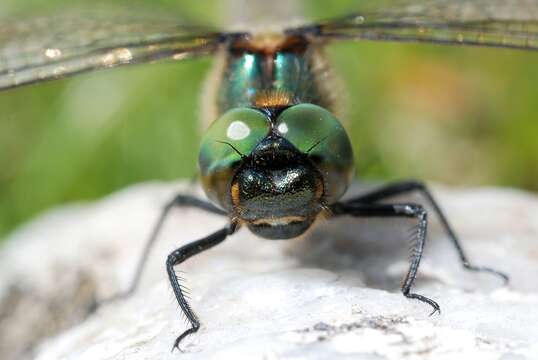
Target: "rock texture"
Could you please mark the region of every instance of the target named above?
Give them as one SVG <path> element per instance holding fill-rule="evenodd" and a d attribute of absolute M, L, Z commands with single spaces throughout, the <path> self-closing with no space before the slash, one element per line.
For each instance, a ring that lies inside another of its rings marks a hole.
<path fill-rule="evenodd" d="M 461 237 L 474 263 L 492 266 L 511 274 L 511 284 L 504 288 L 495 277 L 463 271 L 447 238 L 440 232 L 433 216 L 429 240 L 415 290 L 440 302 L 443 313 L 429 317 L 430 308 L 418 302 L 405 299 L 397 289 L 407 265 L 406 231 L 413 224 L 407 221 L 341 219 L 322 224 L 306 238 L 287 241 L 258 240 L 244 229 L 219 246 L 188 261 L 177 269 L 184 272 L 192 293 L 192 305 L 202 321 L 202 329 L 183 343 L 183 353 L 170 352 L 174 339 L 186 327 L 166 279 L 164 261 L 171 250 L 221 227 L 226 220 L 194 209 L 178 210 L 171 216 L 149 261 L 140 290 L 132 298 L 103 307 L 93 314 L 87 314 L 94 301 L 127 287 L 144 242 L 164 203 L 177 191 L 200 192 L 183 184 L 146 184 L 128 189 L 99 202 L 58 209 L 42 216 L 14 233 L 0 251 L 0 359 L 36 358 L 40 360 L 77 359 L 411 359 L 538 359 L 538 200 L 535 195 L 511 190 L 488 189 L 454 190 L 435 188 L 435 193 Z"/>

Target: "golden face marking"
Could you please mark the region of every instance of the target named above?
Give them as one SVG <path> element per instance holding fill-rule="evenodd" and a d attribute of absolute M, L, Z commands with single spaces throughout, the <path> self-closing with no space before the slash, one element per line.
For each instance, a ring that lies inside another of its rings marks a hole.
<path fill-rule="evenodd" d="M 277 90 L 275 91 L 261 91 L 255 96 L 254 103 L 255 107 L 260 108 L 271 108 L 286 107 L 292 105 L 294 102 L 293 95 L 289 92 L 281 90 Z"/>
<path fill-rule="evenodd" d="M 239 192 L 239 184 L 236 182 L 234 182 L 231 187 L 231 192 L 230 190 L 232 202 L 233 206 L 239 206 L 240 201 Z"/>

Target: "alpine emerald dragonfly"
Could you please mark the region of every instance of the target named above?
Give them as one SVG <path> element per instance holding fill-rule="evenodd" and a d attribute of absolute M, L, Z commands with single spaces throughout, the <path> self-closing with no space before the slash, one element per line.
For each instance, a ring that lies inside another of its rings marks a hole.
<path fill-rule="evenodd" d="M 451 240 L 464 268 L 471 271 L 488 272 L 508 282 L 507 275 L 488 267 L 475 265 L 466 255 L 456 234 L 428 189 L 422 182 L 412 181 L 392 183 L 342 201 L 354 173 L 353 146 L 339 118 L 328 63 L 324 56 L 324 47 L 329 43 L 347 41 L 380 41 L 426 43 L 455 46 L 490 47 L 533 51 L 538 50 L 538 3 L 534 0 L 451 0 L 398 1 L 358 3 L 355 12 L 331 19 L 286 26 L 274 31 L 255 31 L 248 28 L 226 31 L 188 24 L 172 19 L 155 20 L 137 16 L 111 17 L 88 17 L 74 13 L 23 21 L 6 21 L 0 24 L 0 87 L 2 91 L 99 70 L 163 61 L 175 61 L 212 56 L 218 58 L 210 75 L 212 87 L 204 98 L 206 130 L 199 151 L 199 167 L 202 185 L 209 201 L 179 193 L 165 206 L 142 255 L 130 287 L 124 292 L 103 302 L 124 298 L 136 290 L 148 255 L 170 210 L 179 207 L 195 207 L 228 218 L 228 226 L 173 251 L 166 260 L 167 273 L 177 301 L 191 325 L 176 338 L 174 349 L 187 336 L 200 330 L 200 321 L 185 296 L 181 280 L 176 276 L 175 267 L 191 257 L 219 244 L 243 226 L 264 239 L 289 239 L 301 236 L 320 219 L 343 216 L 362 217 L 409 218 L 417 222 L 412 232 L 411 262 L 401 286 L 403 296 L 426 303 L 434 313 L 441 310 L 437 302 L 412 290 L 423 252 L 428 226 L 428 214 L 422 205 L 410 202 L 386 203 L 386 199 L 412 192 L 421 193 Z"/>

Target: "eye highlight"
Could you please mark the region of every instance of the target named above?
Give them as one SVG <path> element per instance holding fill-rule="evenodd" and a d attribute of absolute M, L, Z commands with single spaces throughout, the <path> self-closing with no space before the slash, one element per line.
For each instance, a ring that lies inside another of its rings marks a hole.
<path fill-rule="evenodd" d="M 239 120 L 238 120 L 231 122 L 227 129 L 226 134 L 228 139 L 235 141 L 240 140 L 242 140 L 248 137 L 251 131 L 249 126 L 244 122 Z"/>
<path fill-rule="evenodd" d="M 285 135 L 288 131 L 289 130 L 287 124 L 285 123 L 281 123 L 277 126 L 277 130 L 281 135 Z"/>
<path fill-rule="evenodd" d="M 300 104 L 291 107 L 282 112 L 276 122 L 276 131 L 294 145 L 297 149 L 306 154 L 316 164 L 323 175 L 325 182 L 326 197 L 329 202 L 338 199 L 345 191 L 351 180 L 353 165 L 353 152 L 349 138 L 341 123 L 327 110 L 314 104 Z"/>

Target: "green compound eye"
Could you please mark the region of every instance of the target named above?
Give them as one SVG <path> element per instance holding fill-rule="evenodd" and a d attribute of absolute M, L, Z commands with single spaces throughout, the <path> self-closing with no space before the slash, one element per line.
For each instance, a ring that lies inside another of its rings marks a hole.
<path fill-rule="evenodd" d="M 307 155 L 318 167 L 321 172 L 325 182 L 325 194 L 328 202 L 336 201 L 346 190 L 351 180 L 353 165 L 353 153 L 350 141 L 345 130 L 339 121 L 327 110 L 319 106 L 311 104 L 299 104 L 286 109 L 277 119 L 276 128 L 278 133 L 289 141 L 298 149 Z"/>
<path fill-rule="evenodd" d="M 248 156 L 258 143 L 266 137 L 270 129 L 269 119 L 262 112 L 248 108 L 236 108 L 228 111 L 211 124 L 202 139 L 199 157 L 199 165 L 202 177 L 202 183 L 207 194 L 212 199 L 225 207 L 225 199 L 220 199 L 217 195 L 227 193 L 226 188 L 236 165 L 242 159 L 240 154 Z"/>

